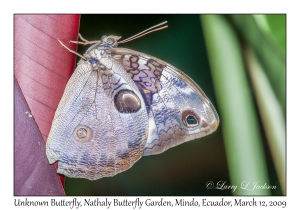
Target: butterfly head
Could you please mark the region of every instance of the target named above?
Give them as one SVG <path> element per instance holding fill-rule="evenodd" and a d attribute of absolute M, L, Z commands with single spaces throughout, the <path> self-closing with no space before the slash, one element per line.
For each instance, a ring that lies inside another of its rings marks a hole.
<path fill-rule="evenodd" d="M 108 36 L 104 35 L 103 37 L 102 35 L 101 42 L 102 40 L 102 45 L 103 45 L 108 48 L 114 48 L 118 46 L 118 40 L 122 37 L 118 36 L 110 35 Z"/>

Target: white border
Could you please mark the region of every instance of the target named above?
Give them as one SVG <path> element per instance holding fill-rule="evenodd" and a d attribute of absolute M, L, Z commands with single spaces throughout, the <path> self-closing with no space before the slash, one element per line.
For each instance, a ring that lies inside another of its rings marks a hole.
<path fill-rule="evenodd" d="M 0 195 L 1 199 L 0 203 L 2 207 L 13 207 L 13 141 L 13 43 L 13 14 L 16 13 L 181 13 L 220 13 L 224 14 L 235 13 L 287 13 L 287 158 L 288 162 L 287 167 L 287 197 L 255 197 L 256 200 L 287 200 L 287 209 L 294 209 L 299 206 L 297 202 L 299 198 L 299 184 L 298 180 L 299 174 L 299 144 L 300 140 L 298 132 L 299 128 L 298 120 L 300 104 L 299 101 L 300 80 L 299 75 L 299 26 L 299 7 L 296 1 L 270 1 L 272 0 L 232 1 L 213 0 L 207 1 L 188 0 L 182 1 L 164 1 L 160 0 L 142 1 L 117 0 L 109 1 L 94 0 L 84 1 L 59 1 L 55 0 L 49 1 L 34 1 L 30 0 L 24 1 L 16 0 L 18 1 L 4 1 L 1 6 L 1 38 L 2 42 L 1 57 L 1 76 L 0 89 L 2 98 L 1 103 L 1 145 L 1 188 Z M 225 199 L 230 200 L 242 198 L 246 200 L 251 197 L 225 197 Z M 55 197 L 33 197 L 37 200 L 51 199 Z M 207 197 L 207 199 L 214 200 L 220 200 L 222 197 Z M 170 197 L 166 197 L 170 200 L 176 198 Z M 68 201 L 73 197 L 67 197 Z M 133 199 L 136 197 L 128 197 Z M 203 199 L 203 197 L 196 199 Z M 59 209 L 63 207 L 56 207 Z"/>

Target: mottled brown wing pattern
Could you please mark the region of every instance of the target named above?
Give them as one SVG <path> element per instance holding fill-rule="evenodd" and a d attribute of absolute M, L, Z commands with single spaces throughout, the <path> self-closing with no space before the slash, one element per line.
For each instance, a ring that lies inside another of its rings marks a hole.
<path fill-rule="evenodd" d="M 219 123 L 219 119 L 216 111 L 211 103 L 199 86 L 195 83 L 186 75 L 182 72 L 169 64 L 161 60 L 151 56 L 128 49 L 114 48 L 107 52 L 123 66 L 127 73 L 138 86 L 145 100 L 148 114 L 149 126 L 149 133 L 146 145 L 144 150 L 143 155 L 148 155 L 157 154 L 162 152 L 181 143 L 207 135 L 213 132 L 217 127 Z"/>

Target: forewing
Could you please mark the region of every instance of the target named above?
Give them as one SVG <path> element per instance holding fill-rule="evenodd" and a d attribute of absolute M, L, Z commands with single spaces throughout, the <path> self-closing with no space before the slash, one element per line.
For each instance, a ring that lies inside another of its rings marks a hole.
<path fill-rule="evenodd" d="M 147 155 L 158 154 L 170 148 L 187 141 L 205 136 L 215 131 L 219 123 L 219 118 L 217 113 L 212 104 L 198 85 L 184 73 L 167 63 L 161 60 L 151 56 L 131 50 L 119 48 L 114 48 L 109 51 L 112 57 L 120 62 L 132 80 L 136 83 L 144 97 L 147 109 L 149 121 L 149 132 L 143 155 Z"/>
<path fill-rule="evenodd" d="M 129 168 L 141 157 L 147 139 L 148 129 L 148 118 L 143 99 L 136 85 L 128 76 L 121 65 L 113 59 L 105 57 L 100 60 L 96 56 L 85 61 L 81 61 L 69 81 L 55 115 L 47 143 L 47 156 L 50 163 L 57 161 L 59 162 L 58 172 L 70 177 L 78 177 L 93 180 L 103 177 L 112 176 Z M 129 104 L 123 101 L 121 96 L 137 100 L 140 104 Z"/>

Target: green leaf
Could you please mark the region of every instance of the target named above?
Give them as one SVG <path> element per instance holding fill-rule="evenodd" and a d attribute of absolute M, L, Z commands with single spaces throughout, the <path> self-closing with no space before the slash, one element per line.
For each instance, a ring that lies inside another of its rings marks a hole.
<path fill-rule="evenodd" d="M 239 187 L 234 192 L 235 195 L 269 195 L 271 191 L 267 190 L 252 189 L 257 181 L 260 186 L 269 183 L 265 158 L 263 150 L 261 137 L 258 124 L 258 117 L 255 111 L 253 98 L 251 96 L 251 91 L 244 66 L 242 54 L 237 35 L 232 27 L 224 16 L 218 15 L 202 15 L 201 17 L 212 74 L 221 119 L 220 124 L 223 132 L 227 158 L 230 174 L 231 184 Z"/>

